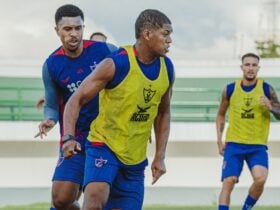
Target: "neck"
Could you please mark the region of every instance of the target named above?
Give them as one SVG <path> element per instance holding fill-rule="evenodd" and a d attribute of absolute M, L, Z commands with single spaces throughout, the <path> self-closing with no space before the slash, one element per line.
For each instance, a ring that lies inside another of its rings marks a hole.
<path fill-rule="evenodd" d="M 149 64 L 153 62 L 157 57 L 155 54 L 150 51 L 148 46 L 145 46 L 145 45 L 140 42 L 142 41 L 137 41 L 135 45 L 134 46 L 135 52 L 136 50 L 136 55 L 138 59 L 139 60 L 143 63 L 145 64 Z"/>
<path fill-rule="evenodd" d="M 246 86 L 251 86 L 257 83 L 257 79 L 251 80 L 243 79 L 242 82 L 243 85 Z"/>
<path fill-rule="evenodd" d="M 81 54 L 83 50 L 83 43 L 82 41 L 78 48 L 74 51 L 70 51 L 64 48 L 65 54 L 67 56 L 71 58 L 75 58 L 81 55 Z"/>

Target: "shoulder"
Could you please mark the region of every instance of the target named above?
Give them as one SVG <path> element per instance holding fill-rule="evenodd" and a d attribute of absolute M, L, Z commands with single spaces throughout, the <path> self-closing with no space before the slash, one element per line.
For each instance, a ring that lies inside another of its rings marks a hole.
<path fill-rule="evenodd" d="M 48 59 L 52 59 L 60 56 L 65 56 L 65 54 L 64 50 L 62 46 L 60 46 L 52 52 L 49 56 Z"/>
<path fill-rule="evenodd" d="M 103 42 L 88 40 L 84 40 L 83 42 L 84 48 L 99 48 L 104 50 L 105 49 L 111 52 L 117 51 L 118 47 L 108 42 Z"/>
<path fill-rule="evenodd" d="M 117 51 L 119 48 L 116 46 L 110 43 L 106 42 L 107 47 L 111 53 L 112 52 Z"/>
<path fill-rule="evenodd" d="M 272 85 L 265 81 L 263 81 L 263 87 L 264 89 L 268 89 L 273 88 Z"/>
<path fill-rule="evenodd" d="M 106 43 L 105 42 L 101 42 L 89 40 L 83 40 L 83 48 L 84 50 L 88 50 L 94 52 L 100 52 L 104 51 L 109 52 L 109 50 Z"/>
<path fill-rule="evenodd" d="M 47 58 L 45 62 L 48 66 L 50 66 L 54 63 L 61 59 L 62 58 L 64 58 L 66 56 L 64 50 L 62 46 L 59 47 L 52 52 Z"/>
<path fill-rule="evenodd" d="M 226 94 L 226 98 L 229 100 L 235 88 L 236 81 L 230 83 L 228 83 L 225 88 L 224 91 L 225 89 Z"/>
<path fill-rule="evenodd" d="M 226 85 L 226 89 L 232 89 L 233 90 L 235 86 L 236 81 L 232 82 L 231 82 Z"/>
<path fill-rule="evenodd" d="M 272 92 L 274 92 L 274 89 L 272 85 L 271 85 L 265 81 L 263 81 L 263 90 L 266 97 L 270 99 L 271 97 Z"/>
<path fill-rule="evenodd" d="M 174 67 L 173 63 L 169 57 L 165 56 L 164 59 L 166 66 L 168 71 L 174 71 Z"/>
<path fill-rule="evenodd" d="M 169 79 L 169 81 L 171 84 L 174 80 L 174 67 L 173 63 L 169 57 L 165 56 L 164 59 L 167 70 L 168 75 Z"/>
<path fill-rule="evenodd" d="M 128 56 L 127 51 L 123 48 L 119 48 L 119 49 L 115 51 L 108 56 L 108 57 L 112 59 L 115 64 L 122 64 L 130 62 L 128 60 Z"/>

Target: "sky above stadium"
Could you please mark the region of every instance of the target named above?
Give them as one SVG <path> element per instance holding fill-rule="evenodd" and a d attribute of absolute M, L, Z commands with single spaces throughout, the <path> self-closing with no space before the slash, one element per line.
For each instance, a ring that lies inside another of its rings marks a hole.
<path fill-rule="evenodd" d="M 0 40 L 0 59 L 32 59 L 41 61 L 61 44 L 54 30 L 54 14 L 56 9 L 60 6 L 66 3 L 73 3 L 80 7 L 85 13 L 85 39 L 94 31 L 102 31 L 108 35 L 109 41 L 117 45 L 133 44 L 135 42 L 134 33 L 134 23 L 139 13 L 143 10 L 149 8 L 158 9 L 164 12 L 171 19 L 174 31 L 172 35 L 173 42 L 169 56 L 176 60 L 192 60 L 209 59 L 222 60 L 235 58 L 240 50 L 250 51 L 254 51 L 254 45 L 253 41 L 259 31 L 258 23 L 260 16 L 260 0 L 166 0 L 104 0 L 100 1 L 92 0 L 67 1 L 63 0 L 11 0 L 1 2 L 0 13 L 1 16 L 0 21 L 1 27 Z M 242 37 L 243 42 L 240 42 L 240 37 Z"/>

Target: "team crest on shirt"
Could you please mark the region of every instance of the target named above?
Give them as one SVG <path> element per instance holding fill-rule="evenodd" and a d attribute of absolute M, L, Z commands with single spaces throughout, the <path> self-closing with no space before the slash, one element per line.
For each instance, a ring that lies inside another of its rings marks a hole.
<path fill-rule="evenodd" d="M 100 158 L 96 158 L 95 161 L 95 166 L 98 168 L 100 168 L 109 161 L 105 160 L 101 157 Z"/>
<path fill-rule="evenodd" d="M 253 108 L 249 108 L 252 104 L 253 98 L 251 97 L 246 97 L 244 98 L 243 99 L 244 104 L 247 108 L 246 109 L 242 108 L 241 118 L 244 119 L 254 119 L 254 117 Z"/>
<path fill-rule="evenodd" d="M 151 88 L 148 89 L 144 88 L 143 90 L 143 94 L 145 102 L 146 103 L 148 103 L 150 100 L 151 102 L 151 100 L 154 96 L 156 92 L 156 90 L 152 90 Z"/>
<path fill-rule="evenodd" d="M 244 103 L 246 106 L 250 106 L 252 103 L 253 98 L 251 97 L 245 97 L 247 98 L 243 98 Z"/>

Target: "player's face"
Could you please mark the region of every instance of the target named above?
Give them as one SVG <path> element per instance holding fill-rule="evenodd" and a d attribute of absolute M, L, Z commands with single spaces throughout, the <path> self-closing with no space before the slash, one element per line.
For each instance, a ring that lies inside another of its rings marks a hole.
<path fill-rule="evenodd" d="M 258 71 L 260 67 L 259 66 L 259 62 L 257 58 L 251 57 L 245 57 L 241 66 L 242 72 L 243 70 L 243 75 L 244 79 L 248 81 L 252 81 L 256 79 Z"/>
<path fill-rule="evenodd" d="M 149 41 L 150 48 L 153 50 L 156 55 L 163 56 L 167 53 L 169 52 L 169 48 L 171 43 L 172 43 L 171 34 L 173 30 L 171 25 L 169 24 L 164 24 L 162 28 L 154 30 L 151 31 L 151 37 Z"/>
<path fill-rule="evenodd" d="M 55 29 L 57 33 L 61 40 L 63 46 L 66 53 L 67 55 L 67 52 L 71 54 L 71 53 L 75 53 L 80 50 L 82 50 L 82 42 L 83 32 L 84 28 L 83 21 L 80 16 L 76 17 L 63 17 L 58 23 Z"/>

